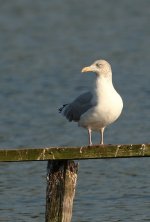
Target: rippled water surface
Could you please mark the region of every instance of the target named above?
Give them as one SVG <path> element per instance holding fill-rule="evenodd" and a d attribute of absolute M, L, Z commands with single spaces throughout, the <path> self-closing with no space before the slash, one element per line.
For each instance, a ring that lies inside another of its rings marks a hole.
<path fill-rule="evenodd" d="M 124 143 L 149 143 L 150 131 L 150 104 L 149 100 L 150 94 L 150 28 L 149 24 L 150 18 L 150 2 L 146 0 L 123 0 L 119 1 L 89 0 L 76 1 L 60 0 L 43 1 L 13 0 L 1 1 L 0 14 L 0 124 L 0 148 L 11 148 L 57 146 L 65 145 L 74 146 L 87 144 L 87 132 L 68 122 L 58 114 L 57 109 L 62 104 L 68 102 L 91 86 L 94 75 L 83 75 L 79 72 L 83 66 L 90 65 L 95 59 L 104 58 L 112 64 L 114 85 L 123 97 L 124 103 L 124 109 L 121 118 L 105 131 L 105 143 L 119 144 Z M 73 222 L 89 222 L 150 221 L 150 176 L 149 172 L 150 166 L 149 158 L 139 159 L 97 160 L 79 161 L 79 174 L 73 213 Z M 0 163 L 0 221 L 5 222 L 15 221 L 20 222 L 44 222 L 45 205 L 46 173 L 46 162 L 26 162 L 22 163 Z M 95 143 L 99 143 L 99 134 L 94 134 L 93 139 Z"/>

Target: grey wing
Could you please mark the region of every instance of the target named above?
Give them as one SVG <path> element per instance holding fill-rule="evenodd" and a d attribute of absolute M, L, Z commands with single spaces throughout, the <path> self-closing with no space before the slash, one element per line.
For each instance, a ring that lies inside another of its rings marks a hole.
<path fill-rule="evenodd" d="M 63 115 L 70 121 L 79 121 L 82 114 L 83 114 L 89 109 L 93 106 L 91 101 L 93 96 L 91 92 L 87 92 L 83 94 L 76 98 L 72 103 L 68 104 L 66 104 L 63 108 Z"/>

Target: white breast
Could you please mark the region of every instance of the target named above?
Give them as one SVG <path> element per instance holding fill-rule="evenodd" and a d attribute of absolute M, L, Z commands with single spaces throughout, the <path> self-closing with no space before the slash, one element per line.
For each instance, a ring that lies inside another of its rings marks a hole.
<path fill-rule="evenodd" d="M 111 81 L 107 81 L 107 79 L 97 79 L 95 90 L 93 92 L 93 101 L 92 99 L 93 105 L 94 106 L 81 116 L 79 123 L 79 127 L 80 126 L 87 128 L 91 128 L 93 130 L 99 130 L 104 127 L 114 122 L 120 115 L 123 107 L 123 103 L 121 98 L 114 88 Z"/>

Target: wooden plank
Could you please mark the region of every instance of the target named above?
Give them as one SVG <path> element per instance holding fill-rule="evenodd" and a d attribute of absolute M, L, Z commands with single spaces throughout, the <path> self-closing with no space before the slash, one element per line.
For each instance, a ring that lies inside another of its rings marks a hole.
<path fill-rule="evenodd" d="M 73 161 L 67 160 L 56 160 L 54 161 L 50 160 L 48 161 L 47 172 L 47 180 L 46 201 L 46 206 L 45 221 L 48 222 L 71 222 L 72 215 L 73 201 L 75 193 L 76 182 L 77 178 L 78 165 Z"/>
<path fill-rule="evenodd" d="M 13 149 L 6 149 L 0 150 L 0 162 L 25 161 L 32 161 L 49 160 L 53 160 L 78 159 L 95 159 L 110 158 L 141 157 L 150 157 L 150 144 L 132 144 L 128 145 L 96 145 L 89 147 L 90 146 L 84 147 L 55 147 L 39 148 L 35 148 Z"/>

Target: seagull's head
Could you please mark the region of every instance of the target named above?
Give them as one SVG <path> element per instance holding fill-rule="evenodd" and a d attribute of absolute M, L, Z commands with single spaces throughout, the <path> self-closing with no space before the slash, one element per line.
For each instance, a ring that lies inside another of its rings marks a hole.
<path fill-rule="evenodd" d="M 80 71 L 83 72 L 95 72 L 98 76 L 102 76 L 107 77 L 111 75 L 111 67 L 109 63 L 105 60 L 98 60 L 96 61 L 91 65 L 87 67 L 85 67 Z"/>

